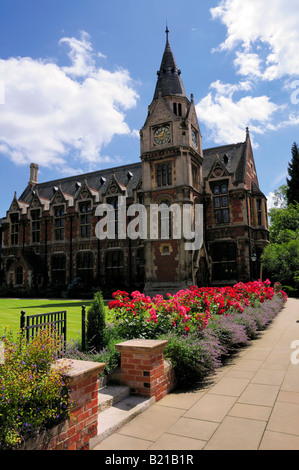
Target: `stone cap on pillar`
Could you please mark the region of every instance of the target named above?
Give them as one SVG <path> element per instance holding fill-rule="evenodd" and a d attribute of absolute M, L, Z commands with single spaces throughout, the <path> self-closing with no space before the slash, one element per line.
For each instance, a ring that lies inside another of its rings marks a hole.
<path fill-rule="evenodd" d="M 75 379 L 81 379 L 94 374 L 99 374 L 105 370 L 106 363 L 102 363 L 90 361 L 77 360 L 71 359 L 63 358 L 56 361 L 56 363 L 51 367 L 55 368 L 67 367 L 68 371 L 67 373 L 70 378 L 74 380 Z"/>
<path fill-rule="evenodd" d="M 168 342 L 167 340 L 158 340 L 136 339 L 132 339 L 115 345 L 116 349 L 121 352 L 133 352 L 143 354 L 149 354 L 158 352 L 162 351 Z"/>

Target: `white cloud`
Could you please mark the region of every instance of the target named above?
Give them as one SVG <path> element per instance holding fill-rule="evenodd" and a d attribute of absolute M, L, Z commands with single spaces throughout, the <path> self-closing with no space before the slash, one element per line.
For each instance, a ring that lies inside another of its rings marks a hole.
<path fill-rule="evenodd" d="M 267 194 L 266 199 L 267 197 L 267 206 L 268 210 L 275 207 L 274 203 L 276 199 L 275 196 L 274 192 L 269 192 L 271 193 Z"/>
<path fill-rule="evenodd" d="M 75 37 L 69 38 L 65 37 L 60 40 L 58 44 L 67 44 L 69 48 L 69 52 L 68 55 L 71 61 L 72 65 L 68 67 L 62 67 L 65 73 L 75 76 L 86 76 L 94 71 L 95 63 L 95 54 L 91 43 L 89 40 L 89 36 L 86 32 L 82 31 L 81 34 L 81 39 L 73 38 Z M 106 57 L 102 54 L 98 52 L 97 57 Z"/>
<path fill-rule="evenodd" d="M 217 95 L 220 95 L 232 97 L 233 93 L 237 92 L 238 91 L 247 91 L 251 90 L 253 84 L 249 81 L 245 81 L 233 84 L 225 83 L 223 83 L 219 80 L 216 81 L 212 83 L 211 83 L 210 87 L 215 90 L 216 90 Z"/>
<path fill-rule="evenodd" d="M 219 46 L 220 50 L 233 50 L 241 46 L 243 51 L 237 50 L 235 65 L 239 67 L 239 73 L 246 75 L 253 73 L 257 75 L 261 75 L 264 80 L 271 80 L 288 76 L 294 76 L 299 74 L 299 57 L 298 53 L 299 35 L 299 17 L 298 0 L 256 0 L 245 1 L 241 0 L 222 0 L 218 6 L 211 9 L 212 19 L 219 19 L 227 28 L 227 37 Z M 252 51 L 256 47 L 256 52 Z"/>
<path fill-rule="evenodd" d="M 135 107 L 138 98 L 128 71 L 123 69 L 111 71 L 96 65 L 96 59 L 103 54 L 94 52 L 88 35 L 83 32 L 80 39 L 72 38 L 64 38 L 59 42 L 68 46 L 71 65 L 67 67 L 60 67 L 56 64 L 42 59 L 34 60 L 29 57 L 18 57 L 0 61 L 0 68 L 5 86 L 5 102 L 0 108 L 0 151 L 8 156 L 17 164 L 26 164 L 33 161 L 43 166 L 68 165 L 66 161 L 69 154 L 80 157 L 80 161 L 92 163 L 101 161 L 101 152 L 104 146 L 108 144 L 116 134 L 134 135 L 126 122 L 125 111 Z"/>
<path fill-rule="evenodd" d="M 211 84 L 211 89 L 215 92 L 211 92 L 196 105 L 196 109 L 199 121 L 205 125 L 210 133 L 209 138 L 220 144 L 224 144 L 245 141 L 245 130 L 248 126 L 253 133 L 261 134 L 267 129 L 271 129 L 272 125 L 271 120 L 275 112 L 279 110 L 278 106 L 270 101 L 269 97 L 265 96 L 254 97 L 250 96 L 246 96 L 234 101 L 234 93 L 238 91 L 247 91 L 251 86 L 250 82 L 242 82 L 235 84 L 223 84 L 219 80 Z M 256 145 L 253 139 L 253 145 Z"/>
<path fill-rule="evenodd" d="M 242 52 L 238 51 L 236 54 L 236 58 L 234 62 L 235 66 L 238 67 L 238 73 L 245 76 L 254 76 L 261 77 L 262 75 L 260 68 L 261 60 L 261 58 L 255 53 L 250 53 Z"/>

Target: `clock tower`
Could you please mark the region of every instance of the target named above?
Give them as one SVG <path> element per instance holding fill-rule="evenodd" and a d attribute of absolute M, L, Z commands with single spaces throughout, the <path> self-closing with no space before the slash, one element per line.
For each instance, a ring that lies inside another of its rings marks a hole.
<path fill-rule="evenodd" d="M 194 209 L 196 204 L 201 204 L 203 187 L 202 166 L 203 159 L 202 140 L 192 94 L 188 100 L 181 78 L 181 72 L 178 68 L 171 49 L 168 36 L 169 32 L 166 27 L 166 44 L 159 71 L 153 99 L 148 109 L 148 114 L 144 125 L 140 131 L 140 141 L 142 168 L 142 183 L 144 199 L 144 204 L 147 209 L 147 238 L 144 243 L 145 249 L 145 292 L 152 296 L 157 292 L 175 292 L 179 289 L 188 287 L 196 282 L 199 261 L 202 255 L 202 249 L 194 251 L 186 250 L 186 222 L 183 218 L 183 207 L 190 206 L 190 213 L 194 221 Z M 151 210 L 155 205 L 159 207 L 168 207 L 168 211 L 158 211 L 158 218 L 153 217 Z M 162 232 L 161 228 L 165 222 L 168 227 L 167 233 Z M 173 207 L 180 212 L 180 217 L 174 212 Z M 156 230 L 151 230 L 156 223 Z"/>

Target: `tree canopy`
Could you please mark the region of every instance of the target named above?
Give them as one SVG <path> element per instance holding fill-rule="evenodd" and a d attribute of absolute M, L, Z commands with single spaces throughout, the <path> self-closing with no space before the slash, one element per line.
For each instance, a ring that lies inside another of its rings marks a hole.
<path fill-rule="evenodd" d="M 292 159 L 290 163 L 289 162 L 288 173 L 290 178 L 287 178 L 287 192 L 286 190 L 287 200 L 288 204 L 293 204 L 291 203 L 299 202 L 299 151 L 298 146 L 295 141 L 291 149 L 292 155 Z"/>
<path fill-rule="evenodd" d="M 291 150 L 292 154 L 292 159 L 288 167 L 288 173 L 289 177 L 286 181 L 287 185 L 283 185 L 274 192 L 274 207 L 269 210 L 270 226 L 269 224 L 270 238 L 270 243 L 266 248 L 262 256 L 262 264 L 264 272 L 273 282 L 281 282 L 288 295 L 299 296 L 299 152 L 298 145 L 294 142 Z"/>
<path fill-rule="evenodd" d="M 270 221 L 270 243 L 266 248 L 262 256 L 262 263 L 265 274 L 274 282 L 281 282 L 288 295 L 299 295 L 299 201 L 284 207 L 270 209 L 269 213 Z"/>

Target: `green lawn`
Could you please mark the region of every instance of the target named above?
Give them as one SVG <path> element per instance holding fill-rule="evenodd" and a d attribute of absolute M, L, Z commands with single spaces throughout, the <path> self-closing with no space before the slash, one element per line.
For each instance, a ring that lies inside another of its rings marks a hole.
<path fill-rule="evenodd" d="M 20 316 L 22 309 L 28 315 L 66 310 L 67 312 L 67 340 L 80 337 L 81 335 L 82 304 L 86 306 L 86 319 L 88 308 L 91 304 L 91 300 L 70 300 L 60 299 L 56 300 L 50 299 L 4 299 L 0 298 L 0 333 L 2 333 L 4 327 L 10 327 L 14 333 L 20 328 Z"/>

